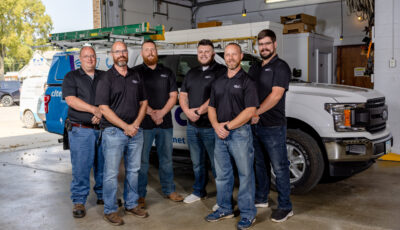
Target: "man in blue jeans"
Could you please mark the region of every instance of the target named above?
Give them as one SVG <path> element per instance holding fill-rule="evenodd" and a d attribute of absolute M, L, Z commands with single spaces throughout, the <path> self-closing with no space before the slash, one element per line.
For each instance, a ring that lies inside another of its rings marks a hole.
<path fill-rule="evenodd" d="M 253 164 L 254 162 L 254 153 L 251 129 L 249 122 L 259 105 L 256 91 L 256 87 L 254 83 L 240 65 L 243 55 L 241 48 L 237 43 L 230 43 L 225 47 L 224 57 L 228 70 L 225 74 L 217 78 L 212 86 L 208 111 L 209 119 L 216 133 L 214 157 L 216 174 L 217 199 L 218 209 L 204 218 L 211 223 L 223 219 L 233 217 L 233 212 L 231 199 L 234 182 L 234 177 L 231 159 L 232 157 L 237 167 L 240 183 L 238 195 L 238 205 L 240 212 L 241 218 L 237 225 L 237 229 L 247 229 L 255 222 L 256 210 L 254 202 L 255 190 L 255 184 Z"/>
<path fill-rule="evenodd" d="M 192 68 L 185 76 L 180 92 L 179 99 L 180 106 L 185 114 L 189 119 L 189 123 L 187 127 L 187 140 L 193 165 L 195 181 L 193 187 L 193 193 L 186 197 L 183 202 L 186 203 L 193 203 L 207 196 L 206 188 L 208 171 L 206 165 L 206 150 L 208 154 L 214 178 L 215 179 L 214 158 L 215 135 L 207 114 L 208 106 L 211 89 L 212 84 L 216 78 L 226 72 L 226 67 L 215 62 L 214 57 L 215 53 L 213 44 L 210 40 L 204 39 L 198 43 L 197 52 L 197 56 L 200 66 Z"/>
<path fill-rule="evenodd" d="M 141 51 L 141 55 L 143 59 L 143 64 L 136 66 L 134 69 L 139 72 L 143 80 L 145 88 L 148 93 L 148 105 L 145 117 L 142 124 L 144 139 L 139 176 L 139 186 L 138 188 L 139 198 L 138 202 L 141 208 L 145 209 L 145 199 L 147 191 L 149 160 L 150 151 L 154 140 L 156 145 L 159 162 L 159 174 L 163 195 L 173 201 L 178 202 L 182 201 L 183 197 L 175 191 L 175 185 L 173 179 L 173 170 L 172 153 L 173 149 L 172 138 L 173 126 L 172 121 L 171 110 L 176 103 L 178 95 L 175 74 L 168 68 L 158 63 L 158 57 L 155 43 L 151 40 L 147 40 L 142 44 Z"/>
<path fill-rule="evenodd" d="M 286 145 L 286 128 L 285 105 L 285 96 L 288 89 L 291 72 L 287 63 L 278 57 L 276 51 L 277 45 L 275 33 L 271 30 L 266 29 L 261 31 L 258 35 L 258 49 L 263 60 L 262 63 L 253 65 L 249 71 L 249 75 L 253 78 L 257 86 L 258 96 L 261 103 L 256 112 L 256 116 L 252 118 L 255 154 L 255 169 L 257 185 L 256 190 L 256 207 L 268 207 L 268 197 L 270 185 L 270 180 L 268 171 L 270 162 L 276 177 L 276 185 L 278 192 L 278 208 L 272 211 L 271 220 L 275 222 L 284 222 L 288 217 L 293 216 L 292 205 L 290 199 L 290 176 Z"/>
<path fill-rule="evenodd" d="M 111 49 L 114 65 L 100 77 L 96 93 L 96 103 L 99 107 L 104 117 L 101 122 L 103 151 L 105 160 L 104 167 L 103 195 L 104 201 L 104 219 L 109 223 L 113 225 L 120 225 L 125 224 L 123 220 L 118 214 L 118 208 L 116 196 L 118 185 L 118 175 L 121 158 L 124 157 L 125 171 L 124 193 L 123 195 L 124 199 L 125 213 L 144 218 L 148 216 L 147 212 L 139 207 L 137 202 L 138 198 L 138 175 L 140 167 L 142 146 L 143 146 L 143 132 L 140 125 L 145 115 L 147 104 L 146 94 L 144 88 L 143 82 L 139 74 L 135 71 L 127 68 L 128 58 L 128 51 L 125 43 L 119 41 L 114 43 Z"/>
<path fill-rule="evenodd" d="M 64 78 L 62 89 L 62 94 L 69 107 L 68 110 L 68 134 L 70 147 L 72 168 L 71 197 L 74 206 L 72 215 L 76 218 L 82 218 L 86 215 L 85 205 L 90 189 L 90 172 L 93 166 L 95 182 L 94 190 L 98 199 L 96 204 L 103 204 L 103 167 L 104 161 L 101 149 L 100 131 L 98 125 L 102 116 L 99 108 L 95 104 L 95 92 L 99 76 L 103 71 L 96 70 L 96 54 L 93 48 L 89 46 L 84 46 L 80 52 L 81 68 L 70 72 Z"/>

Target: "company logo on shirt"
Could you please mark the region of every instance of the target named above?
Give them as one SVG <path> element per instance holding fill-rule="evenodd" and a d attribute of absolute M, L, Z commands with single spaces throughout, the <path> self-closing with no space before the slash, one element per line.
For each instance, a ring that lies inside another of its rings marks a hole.
<path fill-rule="evenodd" d="M 161 74 L 160 77 L 165 78 L 167 78 L 169 76 L 165 74 Z"/>
<path fill-rule="evenodd" d="M 208 79 L 212 78 L 213 77 L 208 75 L 203 78 Z"/>
<path fill-rule="evenodd" d="M 243 87 L 240 85 L 234 85 L 233 87 L 237 89 L 239 89 Z"/>
<path fill-rule="evenodd" d="M 140 82 L 136 80 L 132 80 L 132 83 L 137 84 Z"/>
<path fill-rule="evenodd" d="M 266 68 L 264 71 L 266 72 L 271 71 L 273 71 L 269 68 Z"/>

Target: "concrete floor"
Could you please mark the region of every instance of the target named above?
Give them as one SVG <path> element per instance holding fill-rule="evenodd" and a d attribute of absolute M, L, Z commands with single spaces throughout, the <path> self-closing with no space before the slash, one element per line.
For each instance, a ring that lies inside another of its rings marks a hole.
<path fill-rule="evenodd" d="M 215 186 L 210 182 L 208 187 L 209 198 L 203 201 L 192 204 L 175 203 L 163 198 L 158 180 L 158 172 L 153 166 L 150 170 L 147 203 L 150 217 L 145 219 L 128 216 L 124 217 L 125 225 L 120 227 L 114 227 L 105 222 L 102 218 L 103 207 L 95 204 L 96 198 L 92 190 L 88 199 L 87 208 L 87 216 L 82 219 L 74 219 L 71 214 L 72 205 L 70 200 L 69 186 L 71 179 L 71 169 L 69 155 L 69 151 L 63 151 L 61 146 L 0 153 L 0 229 L 150 229 L 234 229 L 239 218 L 228 219 L 215 223 L 207 223 L 203 218 L 209 213 L 216 200 L 216 193 Z M 366 171 L 347 179 L 335 183 L 321 184 L 305 196 L 292 196 L 295 215 L 286 222 L 278 224 L 269 221 L 271 208 L 258 209 L 257 220 L 253 229 L 335 229 L 400 229 L 400 162 L 393 162 L 379 161 Z M 191 193 L 192 175 L 190 165 L 175 162 L 175 179 L 177 187 L 177 191 L 185 195 Z M 271 192 L 272 206 L 276 208 L 276 193 Z M 122 182 L 119 189 L 122 191 Z"/>

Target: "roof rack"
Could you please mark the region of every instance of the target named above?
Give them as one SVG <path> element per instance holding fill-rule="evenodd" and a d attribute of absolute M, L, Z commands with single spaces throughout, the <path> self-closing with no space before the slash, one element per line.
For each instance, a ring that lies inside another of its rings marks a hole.
<path fill-rule="evenodd" d="M 90 44 L 96 46 L 109 46 L 116 41 L 124 41 L 125 43 L 137 45 L 141 44 L 144 40 L 148 39 L 157 40 L 165 40 L 164 34 L 165 30 L 163 25 L 159 25 L 152 28 L 150 27 L 148 22 L 144 22 L 139 24 L 126 25 L 122 26 L 110 27 L 96 29 L 75 31 L 62 33 L 55 33 L 49 35 L 49 41 L 52 45 L 57 46 L 64 49 L 79 47 L 85 44 Z"/>

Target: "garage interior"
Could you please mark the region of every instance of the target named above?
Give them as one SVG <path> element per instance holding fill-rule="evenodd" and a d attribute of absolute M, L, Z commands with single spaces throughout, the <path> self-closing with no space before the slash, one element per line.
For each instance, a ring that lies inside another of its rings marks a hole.
<path fill-rule="evenodd" d="M 340 84 L 374 89 L 384 94 L 389 110 L 388 122 L 394 141 L 391 152 L 380 159 L 368 169 L 348 178 L 339 178 L 323 181 L 308 193 L 299 195 L 291 195 L 295 215 L 283 223 L 274 223 L 269 220 L 271 209 L 277 207 L 277 192 L 270 192 L 270 207 L 258 209 L 255 225 L 251 229 L 372 229 L 400 229 L 400 124 L 398 120 L 400 116 L 399 89 L 400 83 L 400 0 L 374 0 L 374 16 L 368 23 L 368 15 L 351 11 L 345 0 L 167 0 L 93 0 L 93 28 L 108 27 L 146 22 L 155 25 L 161 24 L 165 26 L 166 35 L 196 28 L 202 23 L 206 26 L 224 26 L 267 21 L 280 24 L 283 16 L 304 14 L 314 16 L 316 21 L 312 28 L 303 27 L 294 33 L 282 34 L 281 57 L 301 69 L 300 80 L 322 83 Z M 71 214 L 72 205 L 70 199 L 71 165 L 69 150 L 63 150 L 61 145 L 0 153 L 0 202 L 2 203 L 0 229 L 116 229 L 102 220 L 104 206 L 96 205 L 96 196 L 91 189 L 86 206 L 86 218 L 74 219 Z M 235 218 L 213 223 L 205 222 L 204 217 L 209 214 L 216 201 L 216 191 L 214 179 L 210 179 L 207 189 L 209 198 L 192 204 L 176 203 L 163 198 L 159 181 L 157 167 L 153 164 L 149 170 L 148 194 L 146 199 L 149 218 L 143 219 L 124 215 L 125 224 L 118 229 L 234 229 L 239 219 L 237 208 Z M 178 193 L 189 195 L 192 190 L 193 174 L 190 159 L 176 157 L 174 161 L 174 177 Z M 122 198 L 124 171 L 120 169 L 118 195 Z M 363 39 L 370 37 L 374 46 L 373 54 L 369 52 L 369 42 Z M 368 62 L 373 62 L 373 73 L 365 74 L 368 69 Z M 300 55 L 307 55 L 306 63 L 300 62 Z M 287 53 L 296 53 L 297 56 L 291 56 Z M 233 197 L 237 197 L 237 186 Z M 91 186 L 95 182 L 91 176 Z M 365 68 L 356 72 L 359 67 Z M 372 55 L 369 60 L 366 55 Z M 323 66 L 323 71 L 317 68 Z M 123 216 L 122 208 L 119 213 Z M 373 26 L 369 25 L 372 20 Z"/>

